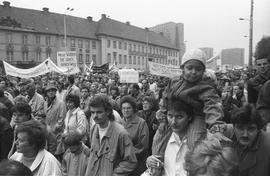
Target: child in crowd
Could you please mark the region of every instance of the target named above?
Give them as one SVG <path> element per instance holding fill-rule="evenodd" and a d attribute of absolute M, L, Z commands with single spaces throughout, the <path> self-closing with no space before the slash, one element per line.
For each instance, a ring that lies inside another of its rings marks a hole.
<path fill-rule="evenodd" d="M 190 125 L 187 135 L 187 141 L 189 148 L 193 148 L 194 144 L 198 141 L 202 140 L 206 137 L 207 128 L 213 131 L 218 132 L 216 131 L 222 132 L 222 125 L 216 125 L 218 124 L 222 124 L 221 120 L 223 115 L 221 100 L 217 93 L 214 85 L 215 81 L 205 77 L 206 65 L 205 67 L 206 59 L 205 55 L 202 50 L 198 49 L 193 49 L 186 52 L 182 58 L 182 63 L 181 68 L 183 72 L 180 76 L 171 80 L 167 86 L 164 91 L 163 96 L 164 105 L 166 106 L 173 96 L 180 100 L 193 107 L 194 115 L 194 119 Z M 155 150 L 156 152 L 163 153 L 160 149 L 157 149 L 158 145 L 153 144 L 153 154 Z M 159 129 L 156 135 L 160 135 L 160 131 Z"/>
<path fill-rule="evenodd" d="M 67 151 L 65 153 L 63 157 L 62 164 L 62 171 L 64 176 L 85 176 L 85 174 L 88 162 L 88 159 L 90 152 L 89 148 L 85 145 L 83 144 L 82 139 L 83 141 L 83 136 L 79 133 L 76 131 L 72 131 L 68 133 L 67 133 L 63 136 L 63 140 L 66 147 L 67 147 Z"/>

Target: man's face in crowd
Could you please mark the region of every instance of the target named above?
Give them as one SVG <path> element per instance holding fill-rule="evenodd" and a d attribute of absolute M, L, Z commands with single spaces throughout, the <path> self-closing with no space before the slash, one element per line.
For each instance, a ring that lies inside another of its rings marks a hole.
<path fill-rule="evenodd" d="M 187 81 L 193 83 L 198 81 L 202 79 L 204 71 L 204 67 L 202 63 L 199 62 L 201 61 L 193 60 L 189 60 L 191 61 L 187 61 L 184 65 L 183 71 L 184 77 Z"/>
<path fill-rule="evenodd" d="M 107 88 L 101 88 L 100 91 L 100 93 L 108 95 L 107 94 Z"/>
<path fill-rule="evenodd" d="M 49 89 L 47 92 L 48 99 L 49 98 L 54 98 L 56 95 L 56 90 L 54 89 Z"/>
<path fill-rule="evenodd" d="M 81 91 L 81 95 L 83 98 L 87 98 L 89 95 L 89 93 L 87 89 L 82 89 Z"/>
<path fill-rule="evenodd" d="M 0 84 L 0 88 L 1 90 L 5 90 L 6 86 L 5 81 L 1 81 Z"/>
<path fill-rule="evenodd" d="M 31 116 L 24 113 L 18 112 L 14 112 L 12 117 L 14 121 L 15 124 L 17 125 L 21 123 L 29 120 L 31 118 L 28 116 Z"/>
<path fill-rule="evenodd" d="M 241 90 L 239 86 L 233 86 L 233 90 L 234 94 L 239 95 L 241 94 Z"/>
<path fill-rule="evenodd" d="M 251 146 L 254 141 L 256 138 L 259 131 L 257 125 L 253 123 L 249 124 L 234 124 L 234 127 L 235 135 L 237 139 L 237 141 L 241 146 L 246 147 Z"/>
<path fill-rule="evenodd" d="M 143 89 L 146 89 L 148 86 L 148 84 L 146 80 L 144 80 L 143 79 L 142 84 Z"/>
<path fill-rule="evenodd" d="M 138 90 L 132 86 L 131 89 L 131 94 L 136 96 L 137 95 L 139 94 L 139 90 Z"/>
<path fill-rule="evenodd" d="M 114 79 L 111 80 L 111 85 L 115 85 L 116 83 Z"/>
<path fill-rule="evenodd" d="M 27 95 L 26 86 L 25 85 L 21 85 L 20 87 L 19 85 L 19 90 L 21 95 L 26 96 Z"/>
<path fill-rule="evenodd" d="M 178 134 L 184 132 L 184 131 L 187 127 L 190 119 L 186 113 L 186 112 L 183 111 L 176 108 L 170 108 L 172 109 L 168 110 L 167 117 L 168 122 L 171 127 L 173 131 L 174 132 Z"/>
<path fill-rule="evenodd" d="M 101 125 L 99 126 L 104 126 L 105 124 L 105 127 L 108 122 L 109 121 L 108 114 L 105 110 L 104 107 L 91 107 L 90 105 L 91 118 L 96 122 L 94 123 Z"/>
<path fill-rule="evenodd" d="M 260 59 L 256 60 L 256 64 L 259 72 L 263 72 L 266 71 L 267 67 L 269 68 L 270 65 L 267 58 L 262 58 L 264 59 Z"/>
<path fill-rule="evenodd" d="M 31 97 L 35 94 L 35 85 L 27 85 L 26 88 L 27 94 L 30 98 Z"/>
<path fill-rule="evenodd" d="M 112 97 L 116 97 L 117 95 L 117 91 L 115 90 L 111 90 L 111 93 Z"/>
<path fill-rule="evenodd" d="M 92 92 L 96 92 L 97 87 L 96 84 L 92 83 L 94 84 L 91 84 L 91 90 Z"/>
<path fill-rule="evenodd" d="M 120 89 L 120 95 L 123 96 L 128 94 L 128 87 L 125 85 L 123 85 Z"/>

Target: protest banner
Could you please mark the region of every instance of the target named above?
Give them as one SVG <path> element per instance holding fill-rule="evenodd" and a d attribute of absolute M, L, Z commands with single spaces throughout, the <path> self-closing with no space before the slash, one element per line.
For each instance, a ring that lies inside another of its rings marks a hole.
<path fill-rule="evenodd" d="M 52 60 L 51 59 L 47 59 L 40 64 L 32 68 L 26 69 L 17 68 L 17 67 L 11 65 L 4 61 L 3 62 L 4 67 L 6 75 L 9 75 L 22 78 L 29 78 L 34 77 L 45 74 L 51 72 L 56 72 L 62 74 L 74 74 L 79 72 L 78 67 L 73 67 L 73 68 L 69 70 L 65 68 L 61 68 L 54 64 Z"/>
<path fill-rule="evenodd" d="M 92 67 L 93 73 L 107 73 L 109 70 L 109 63 L 105 63 L 107 64 L 104 64 L 100 66 L 93 65 Z"/>
<path fill-rule="evenodd" d="M 148 61 L 149 69 L 150 73 L 154 75 L 162 76 L 171 78 L 174 77 L 179 76 L 183 73 L 182 72 L 179 66 L 167 65 L 159 64 L 154 62 Z"/>
<path fill-rule="evenodd" d="M 120 79 L 120 83 L 138 83 L 139 81 L 139 73 L 133 69 L 122 69 L 118 71 L 118 72 Z"/>
<path fill-rule="evenodd" d="M 60 51 L 62 52 L 57 52 L 57 66 L 62 67 L 69 69 L 76 67 L 77 67 L 76 51 L 70 51 L 64 52 L 66 51 Z"/>

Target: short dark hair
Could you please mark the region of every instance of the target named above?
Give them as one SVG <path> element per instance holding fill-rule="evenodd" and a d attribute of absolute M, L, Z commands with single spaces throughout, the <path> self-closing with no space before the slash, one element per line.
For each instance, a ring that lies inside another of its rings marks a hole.
<path fill-rule="evenodd" d="M 42 124 L 36 120 L 28 120 L 30 121 L 23 122 L 18 125 L 16 129 L 16 131 L 17 133 L 24 132 L 28 134 L 28 142 L 31 144 L 35 145 L 35 147 L 37 150 L 38 151 L 45 148 L 47 133 L 46 127 Z"/>
<path fill-rule="evenodd" d="M 105 111 L 109 113 L 109 118 L 111 121 L 115 119 L 114 115 L 113 114 L 112 104 L 111 104 L 109 99 L 107 95 L 101 94 L 96 95 L 93 99 L 91 99 L 89 103 L 89 107 L 103 107 Z"/>
<path fill-rule="evenodd" d="M 84 88 L 85 89 L 89 92 L 90 92 L 90 90 L 87 86 L 83 86 L 81 89 L 81 92 Z"/>
<path fill-rule="evenodd" d="M 132 84 L 132 88 L 137 89 L 135 90 L 140 90 L 140 88 L 138 84 Z"/>
<path fill-rule="evenodd" d="M 67 94 L 66 101 L 66 102 L 69 101 L 73 102 L 76 109 L 77 108 L 80 106 L 80 97 L 78 95 L 70 94 L 68 96 Z"/>
<path fill-rule="evenodd" d="M 12 113 L 18 112 L 23 113 L 29 116 L 30 116 L 29 120 L 31 117 L 31 112 L 32 114 L 31 106 L 29 104 L 25 103 L 17 103 L 19 104 L 15 104 L 12 108 L 12 110 L 11 108 Z"/>
<path fill-rule="evenodd" d="M 136 99 L 133 97 L 129 95 L 125 95 L 127 96 L 122 97 L 120 101 L 120 106 L 122 110 L 122 105 L 125 103 L 129 103 L 130 104 L 132 108 L 134 113 L 138 112 L 137 111 L 137 108 Z"/>
<path fill-rule="evenodd" d="M 231 120 L 234 125 L 237 124 L 249 124 L 253 123 L 257 125 L 258 129 L 262 129 L 264 125 L 263 120 L 258 110 L 256 110 L 255 106 L 252 104 L 244 104 L 243 107 L 235 109 L 232 113 L 232 115 Z"/>
<path fill-rule="evenodd" d="M 63 135 L 63 139 L 64 143 L 66 146 L 79 145 L 81 142 L 83 138 L 83 134 L 82 136 L 78 131 L 71 131 Z"/>
<path fill-rule="evenodd" d="M 167 103 L 166 106 L 168 110 L 176 109 L 179 110 L 184 111 L 188 116 L 193 118 L 194 113 L 193 110 L 194 108 L 189 105 L 183 101 L 175 97 L 176 98 L 172 97 L 169 101 L 167 99 Z"/>
<path fill-rule="evenodd" d="M 74 84 L 75 79 L 73 75 L 69 75 L 71 76 L 68 76 L 68 82 L 72 84 Z"/>
<path fill-rule="evenodd" d="M 118 93 L 117 94 L 119 93 L 119 88 L 116 86 L 114 86 L 110 89 L 111 91 L 114 90 Z"/>
<path fill-rule="evenodd" d="M 16 176 L 33 176 L 33 174 L 30 169 L 23 164 L 17 161 L 13 160 L 2 160 L 0 164 L 0 175 L 3 176 L 11 176 L 9 175 Z"/>
<path fill-rule="evenodd" d="M 269 64 L 270 62 L 270 37 L 264 37 L 257 43 L 255 52 L 254 56 L 256 59 L 257 60 L 265 58 L 267 58 Z"/>

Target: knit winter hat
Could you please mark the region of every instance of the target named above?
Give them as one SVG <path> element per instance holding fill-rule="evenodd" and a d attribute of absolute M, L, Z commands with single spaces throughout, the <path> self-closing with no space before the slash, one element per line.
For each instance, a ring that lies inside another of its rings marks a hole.
<path fill-rule="evenodd" d="M 206 55 L 202 50 L 198 49 L 193 49 L 186 51 L 182 58 L 181 63 L 182 67 L 187 61 L 192 60 L 196 60 L 201 61 L 204 66 L 206 65 Z"/>

